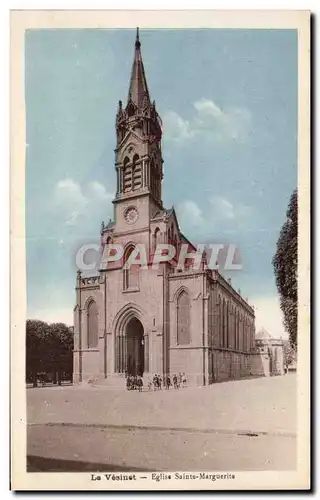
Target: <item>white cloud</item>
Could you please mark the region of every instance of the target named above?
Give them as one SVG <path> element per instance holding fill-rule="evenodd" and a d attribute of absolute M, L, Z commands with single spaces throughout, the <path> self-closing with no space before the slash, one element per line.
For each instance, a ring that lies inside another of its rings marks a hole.
<path fill-rule="evenodd" d="M 202 99 L 195 102 L 194 106 L 197 112 L 197 116 L 195 118 L 195 123 L 199 131 L 201 130 L 210 132 L 213 137 L 218 140 L 229 140 L 242 141 L 245 139 L 247 128 L 251 118 L 249 111 L 243 108 L 231 108 L 223 110 L 212 101 L 207 99 Z"/>
<path fill-rule="evenodd" d="M 222 197 L 215 197 L 211 199 L 210 200 L 210 204 L 212 205 L 214 213 L 213 214 L 214 217 L 229 219 L 235 219 L 234 205 L 226 199 Z"/>
<path fill-rule="evenodd" d="M 184 141 L 199 136 L 204 135 L 217 142 L 230 141 L 244 142 L 246 140 L 251 117 L 250 112 L 244 108 L 229 108 L 223 109 L 217 105 L 214 101 L 203 98 L 193 103 L 194 113 L 190 121 L 184 120 L 180 115 L 173 111 L 169 111 L 164 115 L 165 133 L 168 138 L 176 142 Z"/>
<path fill-rule="evenodd" d="M 197 234 L 205 237 L 214 230 L 216 229 L 218 224 L 222 223 L 230 227 L 230 223 L 236 224 L 237 226 L 241 223 L 247 223 L 252 211 L 250 207 L 240 203 L 233 203 L 224 197 L 213 197 L 208 200 L 208 208 L 202 210 L 196 202 L 192 200 L 185 200 L 177 206 L 177 211 L 181 225 L 182 230 L 190 229 L 194 234 L 195 230 Z"/>
<path fill-rule="evenodd" d="M 165 134 L 172 140 L 177 142 L 189 139 L 193 137 L 194 133 L 190 127 L 190 123 L 182 118 L 174 111 L 170 111 L 165 114 L 164 119 L 164 126 Z"/>
<path fill-rule="evenodd" d="M 222 111 L 213 101 L 208 99 L 203 98 L 198 101 L 196 101 L 193 105 L 197 111 L 200 116 L 213 116 L 219 119 L 223 118 L 224 115 Z"/>
<path fill-rule="evenodd" d="M 85 208 L 87 204 L 87 198 L 83 195 L 82 190 L 79 184 L 75 183 L 72 179 L 65 179 L 60 181 L 56 184 L 55 191 L 55 195 L 56 201 L 62 204 L 66 204 L 71 205 L 80 209 Z"/>
<path fill-rule="evenodd" d="M 54 204 L 57 210 L 63 215 L 65 225 L 69 226 L 73 226 L 82 221 L 82 217 L 90 213 L 91 216 L 101 211 L 103 207 L 106 214 L 110 213 L 111 207 L 111 202 L 113 198 L 113 194 L 107 191 L 103 185 L 97 181 L 91 181 L 85 188 L 71 179 L 59 180 L 54 189 Z"/>
<path fill-rule="evenodd" d="M 178 205 L 177 209 L 182 227 L 200 227 L 204 225 L 204 220 L 202 211 L 199 207 L 194 201 L 190 200 L 186 200 L 182 202 L 182 203 Z"/>
<path fill-rule="evenodd" d="M 223 197 L 212 197 L 209 202 L 213 209 L 213 213 L 209 215 L 216 220 L 235 220 L 239 221 L 245 219 L 251 215 L 251 208 L 245 204 L 239 203 L 235 204 Z"/>
<path fill-rule="evenodd" d="M 104 186 L 100 183 L 96 181 L 93 181 L 89 183 L 88 188 L 88 192 L 89 198 L 94 197 L 98 200 L 101 201 L 111 202 L 113 198 L 114 197 L 112 193 L 107 192 Z"/>
<path fill-rule="evenodd" d="M 259 296 L 253 298 L 249 300 L 249 303 L 254 306 L 255 310 L 256 320 L 256 331 L 263 327 L 268 331 L 272 337 L 278 338 L 282 337 L 287 338 L 288 336 L 284 329 L 282 321 L 283 321 L 283 316 L 280 308 L 278 296 Z"/>

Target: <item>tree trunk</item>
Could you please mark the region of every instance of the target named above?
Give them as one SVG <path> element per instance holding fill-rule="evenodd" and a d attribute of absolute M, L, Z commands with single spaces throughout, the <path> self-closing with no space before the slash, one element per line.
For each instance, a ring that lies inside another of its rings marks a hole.
<path fill-rule="evenodd" d="M 36 388 L 37 386 L 37 372 L 33 372 L 33 387 Z"/>

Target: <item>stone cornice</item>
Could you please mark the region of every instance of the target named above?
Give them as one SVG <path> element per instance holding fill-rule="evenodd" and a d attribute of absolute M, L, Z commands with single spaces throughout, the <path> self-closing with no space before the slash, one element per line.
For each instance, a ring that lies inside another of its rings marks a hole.
<path fill-rule="evenodd" d="M 170 273 L 167 277 L 171 280 L 188 279 L 192 277 L 198 277 L 203 275 L 204 273 L 203 271 L 199 271 L 193 272 L 187 271 L 189 272 L 174 273 Z"/>
<path fill-rule="evenodd" d="M 151 193 L 149 189 L 144 187 L 145 191 L 141 188 L 135 192 L 131 192 L 123 194 L 124 193 L 118 193 L 118 197 L 116 194 L 116 196 L 112 201 L 112 203 L 117 203 L 122 202 L 127 200 L 131 200 L 134 198 L 139 198 L 145 196 L 151 195 Z"/>
<path fill-rule="evenodd" d="M 133 234 L 149 232 L 149 226 L 145 226 L 145 227 L 138 229 L 133 229 L 130 231 L 126 230 L 119 232 L 121 231 L 114 232 L 113 234 L 114 238 L 123 236 L 124 235 L 133 235 Z"/>
<path fill-rule="evenodd" d="M 82 290 L 80 291 L 87 290 L 99 290 L 100 288 L 100 284 L 98 285 L 93 285 L 89 286 L 83 285 L 80 287 L 76 287 L 75 290 Z"/>
<path fill-rule="evenodd" d="M 146 196 L 150 196 L 159 207 L 159 209 L 163 209 L 162 201 L 155 198 L 149 188 L 145 187 L 146 188 L 141 188 L 135 192 L 131 192 L 123 194 L 124 193 L 118 193 L 114 199 L 112 201 L 113 204 L 130 200 L 143 197 Z"/>

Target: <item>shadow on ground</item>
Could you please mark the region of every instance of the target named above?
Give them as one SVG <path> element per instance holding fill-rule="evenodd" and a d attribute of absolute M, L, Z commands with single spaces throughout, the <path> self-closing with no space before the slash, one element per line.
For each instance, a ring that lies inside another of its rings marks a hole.
<path fill-rule="evenodd" d="M 110 464 L 106 464 L 87 462 L 76 461 L 61 459 L 46 458 L 38 456 L 27 456 L 27 472 L 125 472 L 129 471 L 138 472 L 147 472 L 149 470 L 137 468 Z"/>

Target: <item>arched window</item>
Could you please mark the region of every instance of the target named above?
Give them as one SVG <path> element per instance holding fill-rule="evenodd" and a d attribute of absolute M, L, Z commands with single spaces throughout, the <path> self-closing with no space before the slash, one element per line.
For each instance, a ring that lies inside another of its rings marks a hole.
<path fill-rule="evenodd" d="M 176 256 L 178 253 L 178 244 L 177 235 L 174 236 L 174 241 L 173 243 L 176 250 Z"/>
<path fill-rule="evenodd" d="M 229 311 L 228 330 L 228 346 L 229 348 L 233 348 L 233 309 L 232 302 L 229 306 Z"/>
<path fill-rule="evenodd" d="M 223 301 L 220 296 L 219 299 L 219 347 L 222 347 L 223 343 Z"/>
<path fill-rule="evenodd" d="M 244 329 L 245 331 L 244 335 L 245 341 L 245 351 L 248 351 L 248 321 L 247 317 L 245 317 Z"/>
<path fill-rule="evenodd" d="M 224 347 L 228 347 L 227 342 L 228 323 L 228 308 L 227 301 L 224 301 Z"/>
<path fill-rule="evenodd" d="M 241 351 L 244 351 L 244 345 L 243 328 L 243 316 L 240 312 L 239 323 L 239 340 Z"/>
<path fill-rule="evenodd" d="M 181 345 L 190 344 L 190 303 L 188 294 L 186 291 L 182 291 L 179 296 L 177 302 L 177 344 Z"/>
<path fill-rule="evenodd" d="M 89 304 L 87 308 L 87 342 L 88 348 L 93 348 L 97 347 L 98 343 L 98 311 L 96 303 L 93 299 Z"/>
<path fill-rule="evenodd" d="M 237 312 L 235 307 L 234 311 L 233 322 L 234 320 L 233 329 L 233 344 L 235 349 L 238 349 L 237 342 Z"/>
<path fill-rule="evenodd" d="M 240 338 L 239 327 L 240 329 L 239 322 L 239 311 L 237 311 L 236 316 L 236 341 L 237 349 L 240 350 Z"/>
<path fill-rule="evenodd" d="M 127 116 L 130 117 L 134 115 L 135 113 L 136 108 L 135 107 L 134 103 L 131 101 L 130 101 L 127 107 Z"/>
<path fill-rule="evenodd" d="M 154 160 L 152 157 L 150 164 L 150 188 L 152 193 L 154 194 L 155 186 L 155 167 Z"/>
<path fill-rule="evenodd" d="M 230 306 L 228 300 L 226 303 L 226 336 L 225 347 L 229 348 L 229 341 L 230 317 Z"/>
<path fill-rule="evenodd" d="M 154 232 L 153 236 L 152 247 L 152 251 L 155 252 L 156 250 L 157 245 L 159 241 L 160 229 L 157 227 Z"/>
<path fill-rule="evenodd" d="M 216 321 L 216 332 L 214 332 L 214 337 L 215 335 L 216 339 L 215 343 L 217 347 L 220 347 L 221 343 L 221 339 L 220 341 L 221 335 L 220 331 L 221 325 L 221 299 L 220 295 L 217 296 L 216 307 L 217 312 Z"/>
<path fill-rule="evenodd" d="M 124 180 L 124 192 L 128 192 L 132 190 L 132 167 L 129 163 L 130 161 L 128 157 L 127 156 L 124 160 L 123 164 L 124 172 L 123 178 Z"/>
<path fill-rule="evenodd" d="M 225 319 L 225 301 L 226 300 L 222 299 L 221 304 L 221 347 L 224 347 L 224 337 Z"/>
<path fill-rule="evenodd" d="M 211 347 L 213 343 L 213 297 L 213 293 L 210 286 L 208 300 L 208 324 L 209 342 L 209 346 Z"/>
<path fill-rule="evenodd" d="M 135 154 L 133 158 L 132 173 L 132 182 L 133 190 L 135 190 L 141 187 L 142 182 L 141 165 L 142 164 L 138 164 L 139 160 L 139 158 L 138 154 Z"/>
<path fill-rule="evenodd" d="M 124 290 L 131 289 L 137 289 L 139 286 L 139 265 L 137 264 L 131 264 L 129 268 L 128 269 L 124 268 L 123 273 L 123 286 Z M 124 256 L 124 264 L 127 262 L 131 254 L 134 249 L 134 245 L 130 245 L 125 251 Z"/>

